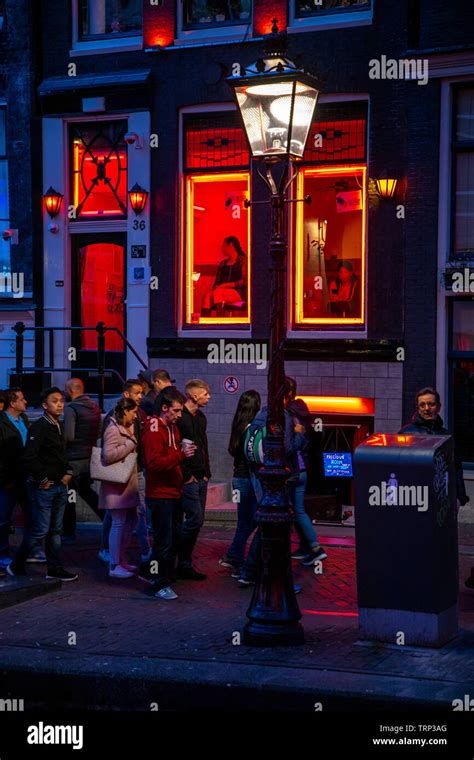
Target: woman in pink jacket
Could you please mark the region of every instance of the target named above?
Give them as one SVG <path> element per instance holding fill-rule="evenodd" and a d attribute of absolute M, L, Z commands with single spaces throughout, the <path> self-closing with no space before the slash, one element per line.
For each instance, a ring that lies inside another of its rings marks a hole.
<path fill-rule="evenodd" d="M 101 482 L 99 497 L 99 508 L 110 510 L 112 522 L 109 538 L 110 563 L 109 570 L 109 577 L 124 579 L 132 577 L 137 567 L 126 563 L 126 551 L 129 546 L 137 515 L 137 505 L 139 501 L 137 464 L 135 465 L 127 483 L 123 484 L 105 481 Z M 111 419 L 104 433 L 102 452 L 103 464 L 108 465 L 121 461 L 136 451 L 138 443 L 134 435 L 134 423 L 137 413 L 137 405 L 131 398 L 122 398 L 116 405 Z"/>

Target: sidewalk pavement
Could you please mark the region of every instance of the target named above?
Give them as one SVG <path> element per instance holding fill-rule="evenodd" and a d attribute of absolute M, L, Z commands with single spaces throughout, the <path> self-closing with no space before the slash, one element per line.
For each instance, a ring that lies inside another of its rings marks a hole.
<path fill-rule="evenodd" d="M 234 533 L 230 529 L 203 528 L 196 552 L 196 566 L 208 574 L 207 582 L 177 582 L 173 585 L 179 598 L 171 603 L 153 598 L 148 585 L 136 578 L 124 581 L 109 579 L 106 569 L 98 560 L 99 526 L 81 527 L 76 544 L 63 547 L 65 567 L 79 573 L 79 582 L 63 584 L 60 590 L 2 610 L 0 621 L 0 671 L 3 677 L 3 691 L 36 707 L 148 710 L 153 702 L 162 710 L 205 709 L 223 710 L 250 709 L 313 711 L 319 702 L 325 710 L 434 709 L 452 713 L 452 699 L 463 699 L 465 694 L 474 696 L 474 593 L 462 585 L 474 562 L 473 535 L 463 535 L 460 562 L 460 634 L 455 640 L 438 650 L 358 641 L 354 544 L 347 530 L 320 527 L 321 540 L 329 555 L 322 576 L 294 562 L 294 579 L 304 587 L 298 598 L 307 642 L 299 647 L 253 648 L 238 643 L 253 589 L 242 589 L 218 563 Z M 44 577 L 44 565 L 29 566 L 32 577 Z"/>

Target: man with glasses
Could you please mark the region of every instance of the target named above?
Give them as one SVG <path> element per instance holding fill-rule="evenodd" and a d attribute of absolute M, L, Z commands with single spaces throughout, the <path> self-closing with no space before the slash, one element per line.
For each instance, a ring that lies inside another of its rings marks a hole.
<path fill-rule="evenodd" d="M 449 431 L 443 426 L 443 421 L 439 414 L 441 407 L 441 403 L 439 393 L 432 387 L 423 387 L 416 395 L 416 404 L 417 410 L 414 414 L 411 422 L 400 429 L 400 434 L 430 435 L 450 435 Z M 463 476 L 462 462 L 455 449 L 454 457 L 455 462 L 456 494 L 459 505 L 465 505 L 469 500 L 466 491 Z"/>

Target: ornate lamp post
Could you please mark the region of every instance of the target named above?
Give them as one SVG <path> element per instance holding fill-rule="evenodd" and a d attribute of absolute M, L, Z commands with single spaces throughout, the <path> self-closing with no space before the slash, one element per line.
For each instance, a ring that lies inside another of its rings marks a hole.
<path fill-rule="evenodd" d="M 261 547 L 254 593 L 247 615 L 249 621 L 245 626 L 243 639 L 246 644 L 258 646 L 290 645 L 304 642 L 304 633 L 300 622 L 301 614 L 295 597 L 291 566 L 290 537 L 292 519 L 286 486 L 289 471 L 285 461 L 284 440 L 284 343 L 286 335 L 286 290 L 287 242 L 285 226 L 287 191 L 297 174 L 296 162 L 302 159 L 318 95 L 316 80 L 297 67 L 286 56 L 286 33 L 278 33 L 277 20 L 273 19 L 272 33 L 266 40 L 264 57 L 237 76 L 229 77 L 227 81 L 233 87 L 252 156 L 262 164 L 264 171 L 259 168 L 258 172 L 270 190 L 271 226 L 270 254 L 271 260 L 271 307 L 270 358 L 268 377 L 268 407 L 266 449 L 263 466 L 258 473 L 264 489 L 256 517 L 260 529 Z"/>

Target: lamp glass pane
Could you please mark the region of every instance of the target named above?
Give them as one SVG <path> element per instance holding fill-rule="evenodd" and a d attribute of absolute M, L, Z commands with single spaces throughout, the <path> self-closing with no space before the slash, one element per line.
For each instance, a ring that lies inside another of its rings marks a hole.
<path fill-rule="evenodd" d="M 253 157 L 285 155 L 289 153 L 298 157 L 302 157 L 318 94 L 316 90 L 301 83 L 285 82 L 271 82 L 264 84 L 240 87 L 236 89 L 237 98 Z M 291 110 L 294 90 L 293 125 L 290 146 L 288 144 Z"/>

